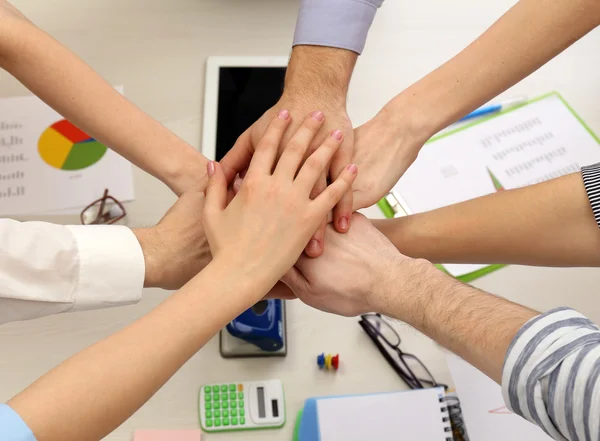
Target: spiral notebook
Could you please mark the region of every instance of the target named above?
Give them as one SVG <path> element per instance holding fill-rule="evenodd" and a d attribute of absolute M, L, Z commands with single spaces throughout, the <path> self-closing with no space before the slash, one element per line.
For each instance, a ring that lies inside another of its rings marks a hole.
<path fill-rule="evenodd" d="M 453 441 L 449 404 L 442 387 L 425 389 L 385 393 L 315 398 L 307 399 L 304 407 L 297 419 L 294 441 L 362 441 L 366 440 L 389 441 L 409 440 L 430 441 Z"/>

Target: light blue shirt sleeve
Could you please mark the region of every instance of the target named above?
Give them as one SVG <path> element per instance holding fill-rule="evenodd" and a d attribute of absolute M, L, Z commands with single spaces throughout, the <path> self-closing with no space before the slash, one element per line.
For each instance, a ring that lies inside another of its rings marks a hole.
<path fill-rule="evenodd" d="M 377 10 L 382 4 L 384 0 L 301 0 L 301 4 L 295 32 L 293 45 L 314 45 L 340 48 L 350 50 L 359 54 L 363 51 L 369 31 Z"/>
<path fill-rule="evenodd" d="M 0 404 L 0 441 L 37 441 L 29 428 L 16 412 L 14 412 L 7 404 Z"/>

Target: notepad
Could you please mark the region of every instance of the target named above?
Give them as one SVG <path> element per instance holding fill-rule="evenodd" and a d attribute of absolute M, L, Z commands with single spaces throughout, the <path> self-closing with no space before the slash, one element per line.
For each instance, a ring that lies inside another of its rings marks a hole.
<path fill-rule="evenodd" d="M 362 441 L 366 440 L 389 441 L 408 440 L 431 441 L 447 441 L 451 436 L 451 431 L 443 388 L 431 388 L 418 390 L 350 396 L 313 398 L 306 401 L 296 438 L 299 441 Z"/>
<path fill-rule="evenodd" d="M 417 159 L 393 188 L 390 196 L 396 199 L 407 214 L 421 213 L 507 189 L 513 189 L 541 182 L 579 171 L 582 166 L 600 162 L 600 141 L 557 93 L 552 93 L 520 106 L 449 131 L 431 139 L 422 149 Z M 444 265 L 443 269 L 464 281 L 469 281 L 486 272 L 486 265 Z"/>
<path fill-rule="evenodd" d="M 201 441 L 201 430 L 137 430 L 134 435 L 134 441 Z"/>

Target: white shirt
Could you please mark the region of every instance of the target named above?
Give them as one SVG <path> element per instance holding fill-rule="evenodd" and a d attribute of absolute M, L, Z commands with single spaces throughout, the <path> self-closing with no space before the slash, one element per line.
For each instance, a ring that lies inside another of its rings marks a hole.
<path fill-rule="evenodd" d="M 138 302 L 141 298 L 145 274 L 145 266 L 142 248 L 130 228 L 119 226 L 64 226 L 41 222 L 19 222 L 8 219 L 0 219 L 0 325 L 10 321 L 26 320 L 63 312 L 87 310 L 132 304 Z"/>

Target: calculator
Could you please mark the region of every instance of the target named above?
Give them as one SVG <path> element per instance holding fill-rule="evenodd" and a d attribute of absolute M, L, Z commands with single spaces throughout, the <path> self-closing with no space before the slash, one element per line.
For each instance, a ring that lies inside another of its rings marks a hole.
<path fill-rule="evenodd" d="M 203 385 L 200 390 L 198 399 L 200 424 L 203 430 L 207 432 L 216 432 L 278 428 L 283 426 L 285 422 L 285 409 L 282 383 L 278 380 L 256 381 Z"/>

